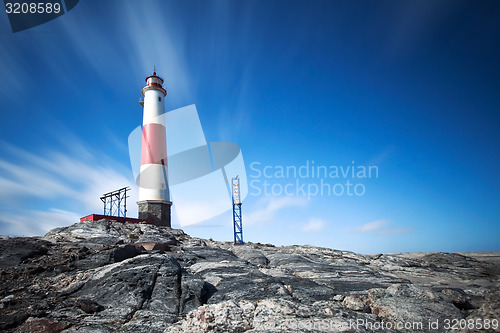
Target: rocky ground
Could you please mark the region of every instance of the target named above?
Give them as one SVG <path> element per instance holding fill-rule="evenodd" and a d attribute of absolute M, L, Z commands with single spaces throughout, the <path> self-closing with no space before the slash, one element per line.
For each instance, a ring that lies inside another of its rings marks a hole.
<path fill-rule="evenodd" d="M 189 237 L 180 230 L 144 225 L 125 224 L 104 220 L 97 222 L 87 222 L 53 230 L 42 238 L 13 238 L 0 240 L 0 331 L 15 332 L 258 332 L 499 332 L 500 308 L 500 257 L 498 253 L 421 253 L 362 255 L 349 252 L 309 246 L 278 247 L 251 243 L 241 246 Z"/>

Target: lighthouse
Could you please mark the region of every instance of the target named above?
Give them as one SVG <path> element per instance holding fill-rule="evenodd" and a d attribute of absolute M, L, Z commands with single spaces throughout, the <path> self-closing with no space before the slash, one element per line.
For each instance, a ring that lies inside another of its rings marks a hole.
<path fill-rule="evenodd" d="M 139 186 L 138 215 L 139 219 L 151 219 L 154 225 L 158 225 L 171 227 L 171 205 L 168 182 L 167 152 L 165 118 L 163 114 L 165 113 L 165 98 L 167 93 L 163 85 L 164 80 L 159 77 L 154 70 L 153 75 L 146 77 L 146 86 L 141 90 L 145 100 L 141 103 L 143 106 L 143 121 Z"/>

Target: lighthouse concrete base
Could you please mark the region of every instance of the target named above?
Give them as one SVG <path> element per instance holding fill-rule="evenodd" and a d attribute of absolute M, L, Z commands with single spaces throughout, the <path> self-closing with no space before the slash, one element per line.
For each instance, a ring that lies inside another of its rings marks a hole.
<path fill-rule="evenodd" d="M 151 219 L 153 225 L 164 226 L 171 227 L 171 208 L 172 202 L 168 201 L 158 200 L 146 200 L 137 202 L 138 206 L 138 219 Z"/>

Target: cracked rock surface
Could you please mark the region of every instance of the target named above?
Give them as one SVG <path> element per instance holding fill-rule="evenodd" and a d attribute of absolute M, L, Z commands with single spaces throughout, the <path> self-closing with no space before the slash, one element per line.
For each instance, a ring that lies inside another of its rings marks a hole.
<path fill-rule="evenodd" d="M 362 255 L 351 252 L 308 246 L 277 247 L 250 243 L 240 246 L 190 237 L 181 230 L 142 224 L 131 224 L 102 220 L 97 222 L 85 222 L 52 230 L 42 238 L 0 238 L 0 331 L 13 332 L 254 332 L 500 332 L 493 324 L 487 329 L 476 327 L 454 330 L 445 324 L 462 321 L 500 320 L 500 253 L 419 253 Z"/>

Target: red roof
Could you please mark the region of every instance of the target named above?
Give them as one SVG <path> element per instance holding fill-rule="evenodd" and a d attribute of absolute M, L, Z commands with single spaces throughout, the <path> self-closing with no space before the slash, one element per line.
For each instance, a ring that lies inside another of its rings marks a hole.
<path fill-rule="evenodd" d="M 146 77 L 145 79 L 146 83 L 148 79 L 152 77 L 154 77 L 160 79 L 162 82 L 163 84 L 164 80 L 162 78 L 156 75 L 156 72 L 153 72 L 153 75 Z"/>

